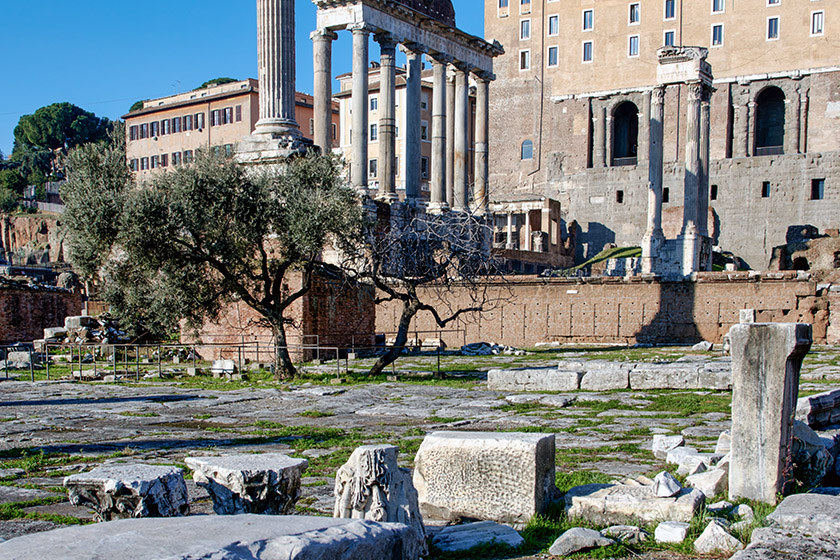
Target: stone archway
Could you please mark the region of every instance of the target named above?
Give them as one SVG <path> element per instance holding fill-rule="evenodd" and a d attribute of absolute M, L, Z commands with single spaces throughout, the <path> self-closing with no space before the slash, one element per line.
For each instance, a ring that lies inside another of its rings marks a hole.
<path fill-rule="evenodd" d="M 624 101 L 617 106 L 613 112 L 612 161 L 612 166 L 633 165 L 637 164 L 639 123 L 639 110 L 635 103 L 628 101 Z"/>
<path fill-rule="evenodd" d="M 771 155 L 784 153 L 785 119 L 785 95 L 781 88 L 774 86 L 769 86 L 761 91 L 756 98 L 755 148 L 755 155 Z"/>

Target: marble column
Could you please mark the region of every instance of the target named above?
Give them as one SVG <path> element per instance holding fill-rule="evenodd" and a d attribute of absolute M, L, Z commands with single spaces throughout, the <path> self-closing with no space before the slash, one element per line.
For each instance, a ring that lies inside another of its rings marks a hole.
<path fill-rule="evenodd" d="M 530 210 L 525 210 L 524 238 L 524 251 L 532 251 L 532 232 L 530 214 Z"/>
<path fill-rule="evenodd" d="M 754 155 L 755 141 L 755 124 L 757 103 L 751 100 L 747 105 L 748 110 L 746 144 L 745 148 L 747 157 Z"/>
<path fill-rule="evenodd" d="M 642 272 L 646 274 L 660 273 L 659 266 L 660 252 L 665 240 L 662 226 L 663 161 L 664 157 L 663 144 L 664 139 L 663 132 L 665 86 L 660 86 L 654 89 L 650 98 L 651 105 L 649 111 L 650 116 L 649 127 L 649 170 L 647 228 L 642 241 Z"/>
<path fill-rule="evenodd" d="M 489 85 L 491 78 L 485 74 L 478 74 L 476 78 L 476 102 L 475 125 L 475 187 L 474 191 L 475 211 L 480 214 L 487 214 L 489 210 L 489 200 L 488 189 L 489 167 L 488 155 L 489 141 Z"/>
<path fill-rule="evenodd" d="M 790 123 L 784 135 L 784 154 L 795 154 L 800 153 L 800 130 L 801 126 L 800 117 L 800 102 L 799 85 L 797 84 L 792 95 L 785 102 L 786 116 L 785 114 L 786 123 Z"/>
<path fill-rule="evenodd" d="M 638 128 L 638 138 L 637 163 L 649 160 L 650 144 L 650 124 L 651 92 L 647 91 L 642 94 L 642 105 L 641 110 L 638 114 L 639 121 Z"/>
<path fill-rule="evenodd" d="M 808 88 L 804 88 L 800 95 L 800 120 L 799 118 L 800 126 L 800 140 L 799 145 L 800 153 L 807 153 L 808 149 L 807 141 L 808 129 L 808 116 L 809 96 L 809 92 Z"/>
<path fill-rule="evenodd" d="M 505 249 L 510 250 L 514 249 L 515 247 L 513 236 L 513 232 L 514 228 L 513 223 L 513 216 L 512 212 L 508 211 L 507 214 L 507 227 L 506 244 Z"/>
<path fill-rule="evenodd" d="M 313 140 L 315 145 L 321 148 L 322 154 L 331 152 L 333 140 L 332 129 L 332 43 L 338 37 L 335 33 L 326 29 L 314 31 L 310 36 L 313 42 L 314 82 L 313 103 L 313 113 L 314 129 Z"/>
<path fill-rule="evenodd" d="M 354 25 L 348 27 L 353 37 L 352 90 L 351 171 L 351 186 L 361 193 L 367 193 L 368 141 L 369 115 L 368 111 L 369 87 L 368 63 L 369 53 L 369 36 L 371 31 L 366 25 Z"/>
<path fill-rule="evenodd" d="M 446 197 L 446 148 L 447 138 L 446 129 L 447 115 L 446 111 L 447 99 L 447 86 L 446 81 L 448 64 L 452 58 L 441 54 L 437 54 L 432 57 L 433 73 L 432 134 L 431 178 L 430 201 L 428 210 L 433 213 L 445 211 L 449 207 Z"/>
<path fill-rule="evenodd" d="M 468 69 L 463 65 L 456 65 L 455 76 L 455 92 L 454 145 L 454 201 L 453 210 L 469 211 L 469 177 L 468 173 L 469 151 L 469 127 L 470 123 Z"/>
<path fill-rule="evenodd" d="M 446 200 L 450 208 L 454 208 L 454 179 L 455 125 L 455 67 L 450 65 L 450 71 L 447 77 L 446 100 L 447 104 L 446 113 L 447 117 L 446 122 Z"/>
<path fill-rule="evenodd" d="M 593 105 L 593 127 L 594 131 L 593 140 L 593 168 L 602 168 L 606 167 L 606 108 L 599 105 Z"/>
<path fill-rule="evenodd" d="M 701 105 L 705 86 L 698 82 L 686 84 L 688 92 L 687 99 L 686 128 L 683 223 L 680 238 L 682 242 L 682 276 L 687 276 L 699 270 L 700 264 L 700 244 L 702 237 L 699 232 L 698 223 L 701 166 L 700 151 L 701 137 L 700 139 Z"/>
<path fill-rule="evenodd" d="M 399 199 L 396 193 L 396 172 L 395 165 L 396 135 L 395 90 L 396 70 L 396 42 L 390 35 L 382 34 L 375 37 L 380 46 L 380 91 L 378 103 L 379 121 L 378 131 L 379 153 L 379 187 L 377 199 L 391 203 Z"/>
<path fill-rule="evenodd" d="M 710 116 L 711 90 L 707 87 L 703 93 L 701 104 L 701 112 L 699 138 L 700 144 L 700 172 L 698 190 L 697 229 L 699 236 L 708 237 L 709 187 L 710 141 Z"/>
<path fill-rule="evenodd" d="M 403 49 L 406 54 L 407 60 L 406 93 L 406 128 L 405 145 L 406 175 L 405 179 L 406 191 L 405 196 L 407 201 L 415 201 L 420 197 L 421 165 L 421 78 L 423 46 L 412 44 L 403 44 Z"/>
<path fill-rule="evenodd" d="M 259 102 L 259 118 L 255 127 L 255 133 L 260 135 L 301 137 L 301 133 L 295 117 L 295 19 L 294 0 L 257 0 L 259 85 L 260 89 Z"/>

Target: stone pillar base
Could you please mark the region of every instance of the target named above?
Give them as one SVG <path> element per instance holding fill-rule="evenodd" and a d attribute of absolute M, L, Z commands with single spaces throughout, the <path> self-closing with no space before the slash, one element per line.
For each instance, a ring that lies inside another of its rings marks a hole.
<path fill-rule="evenodd" d="M 275 163 L 291 157 L 305 154 L 307 150 L 314 148 L 312 141 L 299 135 L 289 134 L 261 134 L 257 133 L 243 138 L 237 146 L 236 153 L 236 158 L 240 163 L 249 164 L 262 164 Z"/>
<path fill-rule="evenodd" d="M 641 244 L 642 252 L 642 256 L 641 265 L 643 274 L 652 274 L 659 273 L 659 261 L 661 252 L 665 242 L 665 238 L 661 228 L 660 230 L 646 231 Z"/>
<path fill-rule="evenodd" d="M 691 276 L 695 272 L 711 270 L 712 248 L 712 243 L 711 238 L 693 233 L 689 233 L 678 236 L 677 240 L 682 249 L 682 272 L 685 277 Z"/>
<path fill-rule="evenodd" d="M 428 203 L 426 209 L 428 213 L 433 214 L 441 214 L 450 210 L 450 208 L 447 202 L 443 201 L 444 202 L 432 202 Z"/>

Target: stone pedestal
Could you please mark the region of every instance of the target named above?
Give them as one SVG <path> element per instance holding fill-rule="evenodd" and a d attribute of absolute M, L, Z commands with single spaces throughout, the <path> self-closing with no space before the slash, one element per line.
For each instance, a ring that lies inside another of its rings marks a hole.
<path fill-rule="evenodd" d="M 279 453 L 245 454 L 216 457 L 186 457 L 185 464 L 194 471 L 193 478 L 198 485 L 207 489 L 213 501 L 214 511 L 220 515 L 251 513 L 281 515 L 294 513 L 296 503 L 300 495 L 300 481 L 302 472 L 307 468 L 308 462 L 304 459 L 295 459 Z"/>
<path fill-rule="evenodd" d="M 729 489 L 730 499 L 744 498 L 775 504 L 777 495 L 784 490 L 791 436 L 791 429 L 797 399 L 801 362 L 811 346 L 812 336 L 811 326 L 806 324 L 781 324 L 755 323 L 734 325 L 728 332 L 731 340 L 733 392 L 732 403 L 732 444 Z"/>
<path fill-rule="evenodd" d="M 159 466 L 140 464 L 127 464 L 99 467 L 89 472 L 72 475 L 64 478 L 64 486 L 68 489 L 69 501 L 75 506 L 85 506 L 96 510 L 95 518 L 99 521 L 107 521 L 117 519 L 147 517 L 171 517 L 185 515 L 189 512 L 189 501 L 186 487 L 181 470 L 175 467 Z"/>

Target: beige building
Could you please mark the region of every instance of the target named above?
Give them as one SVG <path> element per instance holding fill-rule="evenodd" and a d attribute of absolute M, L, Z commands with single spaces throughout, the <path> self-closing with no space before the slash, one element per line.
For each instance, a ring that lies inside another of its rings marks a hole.
<path fill-rule="evenodd" d="M 496 81 L 491 92 L 490 179 L 491 200 L 512 193 L 536 193 L 561 201 L 564 221 L 578 221 L 578 258 L 592 256 L 607 244 L 638 245 L 645 231 L 648 197 L 651 97 L 662 77 L 657 75 L 657 49 L 666 45 L 694 45 L 706 48 L 714 79 L 710 110 L 711 127 L 709 176 L 710 234 L 715 245 L 743 257 L 752 268 L 766 269 L 774 246 L 785 244 L 788 226 L 808 224 L 823 230 L 840 226 L 840 128 L 840 44 L 832 40 L 840 31 L 840 9 L 824 0 L 485 0 L 485 38 L 502 42 L 506 53 L 495 60 Z M 685 112 L 690 92 L 686 84 L 665 87 L 663 227 L 667 237 L 678 234 L 679 224 L 670 219 L 682 207 L 687 137 Z"/>
<path fill-rule="evenodd" d="M 126 124 L 127 143 L 126 148 L 127 159 L 132 170 L 144 178 L 155 171 L 190 162 L 198 149 L 211 146 L 232 154 L 238 142 L 253 132 L 259 116 L 259 100 L 258 81 L 251 79 L 196 90 L 172 96 L 146 101 L 143 108 L 123 116 Z M 313 100 L 311 95 L 298 92 L 296 96 L 296 117 L 304 136 L 311 138 L 313 125 Z M 333 107 L 333 139 L 338 139 L 338 104 Z"/>

